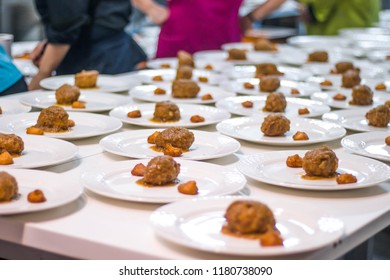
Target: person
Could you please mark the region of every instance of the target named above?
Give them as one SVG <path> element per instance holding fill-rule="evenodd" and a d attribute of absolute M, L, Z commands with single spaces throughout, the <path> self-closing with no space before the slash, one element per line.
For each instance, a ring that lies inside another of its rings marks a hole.
<path fill-rule="evenodd" d="M 4 48 L 0 44 L 0 96 L 21 92 L 27 91 L 27 85 L 22 74 L 13 63 L 11 59 L 6 52 Z"/>
<path fill-rule="evenodd" d="M 136 70 L 146 59 L 145 53 L 129 35 L 123 31 L 128 22 L 131 12 L 131 3 L 127 0 L 35 0 L 35 5 L 44 25 L 47 41 L 42 42 L 30 55 L 32 59 L 39 67 L 39 72 L 32 80 L 29 86 L 30 90 L 39 88 L 39 82 L 43 79 L 50 76 L 55 70 L 57 75 L 74 74 L 83 70 L 96 70 L 103 74 L 116 74 Z"/>
<path fill-rule="evenodd" d="M 220 49 L 221 45 L 225 43 L 241 41 L 241 34 L 239 24 L 239 8 L 243 0 L 172 0 L 168 1 L 168 7 L 161 6 L 153 0 L 132 0 L 134 5 L 144 12 L 155 23 L 161 25 L 161 30 L 158 41 L 156 57 L 172 57 L 176 56 L 178 50 L 184 50 L 192 54 L 197 51 L 206 50 Z"/>
<path fill-rule="evenodd" d="M 298 0 L 302 5 L 302 16 L 306 24 L 307 34 L 312 35 L 337 35 L 339 30 L 343 28 L 362 27 L 370 27 L 379 20 L 380 0 L 329 0 L 325 1 L 321 0 Z M 267 0 L 264 4 L 259 6 L 244 17 L 244 29 L 248 29 L 250 24 L 254 21 L 262 19 L 277 8 L 287 0 Z"/>

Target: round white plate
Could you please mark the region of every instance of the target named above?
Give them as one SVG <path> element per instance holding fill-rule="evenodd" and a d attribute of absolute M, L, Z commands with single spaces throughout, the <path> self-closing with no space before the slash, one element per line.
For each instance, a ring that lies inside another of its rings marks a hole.
<path fill-rule="evenodd" d="M 203 70 L 207 70 L 205 66 L 210 66 L 212 67 L 212 71 L 219 72 L 220 72 L 228 66 L 230 65 L 230 63 L 222 61 L 211 61 L 202 59 L 199 59 L 195 60 L 195 65 L 196 69 Z M 161 69 L 163 64 L 164 65 L 169 65 L 169 69 L 170 68 L 176 69 L 178 66 L 178 59 L 173 57 L 169 58 L 159 58 L 147 61 L 147 66 L 148 68 L 157 69 Z"/>
<path fill-rule="evenodd" d="M 131 103 L 132 99 L 129 97 L 116 94 L 93 91 L 86 91 L 82 90 L 79 99 L 81 101 L 86 102 L 85 105 L 87 107 L 82 109 L 78 108 L 72 108 L 72 106 L 61 105 L 65 110 L 69 111 L 92 112 L 98 112 L 107 111 L 113 109 L 113 108 L 127 103 Z M 51 91 L 38 91 L 24 96 L 20 98 L 20 102 L 27 105 L 34 107 L 43 109 L 53 105 L 57 105 L 55 96 L 55 92 Z"/>
<path fill-rule="evenodd" d="M 306 172 L 301 168 L 291 168 L 286 165 L 286 161 L 287 157 L 292 155 L 297 154 L 303 157 L 307 151 L 303 150 L 289 150 L 287 151 L 275 151 L 247 156 L 241 159 L 237 165 L 238 170 L 248 177 L 258 181 L 270 184 L 289 188 L 310 190 L 327 191 L 345 190 L 369 187 L 376 185 L 389 179 L 390 177 L 390 167 L 384 163 L 371 159 L 342 152 L 335 153 L 339 160 L 337 172 L 342 174 L 345 173 L 353 174 L 357 179 L 357 183 L 345 184 L 337 184 L 335 178 L 328 178 L 313 180 L 302 179 L 302 175 Z"/>
<path fill-rule="evenodd" d="M 179 121 L 171 122 L 156 122 L 152 120 L 155 108 L 155 104 L 147 103 L 148 104 L 130 105 L 118 107 L 110 111 L 109 115 L 118 119 L 125 123 L 142 126 L 149 127 L 161 127 L 159 128 L 168 127 L 178 126 L 185 127 L 196 127 L 214 124 L 227 119 L 230 118 L 230 113 L 225 110 L 209 106 L 190 104 L 177 104 L 180 110 L 181 118 Z M 139 118 L 128 118 L 127 113 L 134 110 L 140 110 L 142 116 Z M 199 115 L 205 118 L 205 122 L 194 123 L 190 121 L 190 117 L 194 115 Z"/>
<path fill-rule="evenodd" d="M 256 78 L 241 78 L 243 79 L 231 80 L 226 80 L 221 83 L 221 87 L 229 91 L 249 95 L 255 95 L 268 94 L 268 92 L 261 92 L 259 89 L 259 84 L 260 80 Z M 285 96 L 296 97 L 300 97 L 309 96 L 313 93 L 320 90 L 319 86 L 313 83 L 308 83 L 300 82 L 285 80 L 280 80 L 281 87 L 274 91 L 283 93 Z M 246 89 L 243 84 L 247 82 L 252 84 L 256 87 L 253 89 Z M 299 90 L 300 94 L 291 94 L 291 90 L 294 88 Z"/>
<path fill-rule="evenodd" d="M 197 197 L 224 195 L 235 193 L 242 189 L 246 183 L 246 179 L 241 173 L 225 167 L 213 164 L 203 162 L 174 159 L 180 164 L 180 172 L 178 178 L 179 182 L 173 186 L 151 187 L 146 187 L 142 186 L 137 183 L 142 177 L 131 175 L 131 171 L 136 164 L 142 163 L 146 166 L 151 159 L 144 159 L 142 160 L 135 160 L 116 162 L 104 167 L 92 169 L 83 173 L 81 177 L 83 183 L 87 189 L 104 196 L 124 200 L 151 203 L 166 203 L 182 199 L 195 198 L 191 195 L 186 195 L 178 192 L 177 185 L 191 180 L 195 180 L 199 191 Z"/>
<path fill-rule="evenodd" d="M 341 126 L 331 123 L 318 120 L 303 118 L 289 118 L 290 122 L 290 130 L 283 136 L 272 137 L 264 135 L 260 129 L 264 119 L 265 114 L 257 116 L 235 118 L 223 121 L 217 124 L 216 128 L 220 132 L 231 137 L 261 144 L 280 146 L 298 146 L 331 141 L 342 137 L 346 134 L 346 130 Z M 304 132 L 308 135 L 309 140 L 294 141 L 291 137 L 298 131 Z"/>
<path fill-rule="evenodd" d="M 345 128 L 357 131 L 366 132 L 371 131 L 375 131 L 390 132 L 390 127 L 388 126 L 384 128 L 382 127 L 377 127 L 369 125 L 364 115 L 372 108 L 367 108 L 367 110 L 359 109 L 351 109 L 339 110 L 327 113 L 322 116 L 322 120 L 332 122 L 342 126 Z"/>
<path fill-rule="evenodd" d="M 137 72 L 139 80 L 144 84 L 153 84 L 158 85 L 169 82 L 170 83 L 174 81 L 176 76 L 176 69 L 154 69 L 150 70 L 143 70 Z M 211 85 L 217 85 L 226 78 L 224 76 L 211 71 L 196 69 L 194 69 L 192 74 L 193 74 L 192 80 L 200 84 Z M 162 81 L 154 81 L 153 78 L 157 76 L 162 76 Z M 198 80 L 202 77 L 209 79 L 207 82 L 202 82 Z"/>
<path fill-rule="evenodd" d="M 0 101 L 0 105 L 2 112 L 2 114 L 0 114 L 0 117 L 6 115 L 14 114 L 25 113 L 29 112 L 31 110 L 31 106 L 24 105 L 22 104 L 17 100 L 9 100 L 3 99 Z"/>
<path fill-rule="evenodd" d="M 276 55 L 271 54 L 263 52 L 246 52 L 246 60 L 227 60 L 228 56 L 228 52 L 221 50 L 209 50 L 205 51 L 199 51 L 194 54 L 194 58 L 197 60 L 208 60 L 212 65 L 215 61 L 222 62 L 227 62 L 231 64 L 241 64 L 260 63 L 266 61 L 274 63 L 278 63 L 278 59 Z"/>
<path fill-rule="evenodd" d="M 374 94 L 373 99 L 373 104 L 369 105 L 352 105 L 348 103 L 352 100 L 352 90 L 343 89 L 339 91 L 327 91 L 317 92 L 311 95 L 311 99 L 319 101 L 334 108 L 343 109 L 355 109 L 360 108 L 364 110 L 373 107 L 384 104 L 386 101 L 390 100 L 390 96 L 388 93 L 382 94 L 378 93 L 378 91 Z M 346 96 L 346 100 L 336 100 L 332 98 L 338 93 L 340 93 Z"/>
<path fill-rule="evenodd" d="M 45 171 L 21 169 L 10 169 L 5 171 L 14 176 L 18 183 L 20 197 L 7 203 L 0 203 L 0 215 L 17 214 L 35 212 L 58 207 L 76 200 L 82 193 L 83 189 L 81 184 L 75 184 L 74 181 L 67 177 L 60 174 Z M 42 190 L 47 200 L 42 203 L 31 203 L 27 201 L 27 197 L 28 193 L 36 189 Z"/>
<path fill-rule="evenodd" d="M 102 139 L 100 143 L 104 150 L 115 154 L 135 158 L 152 158 L 163 154 L 162 152 L 158 152 L 151 148 L 154 145 L 147 143 L 147 138 L 157 130 L 153 129 L 146 129 L 144 130 L 139 130 L 122 132 L 109 135 Z M 191 130 L 194 134 L 195 140 L 188 152 L 184 152 L 180 157 L 181 159 L 198 160 L 204 160 L 222 157 L 236 152 L 240 147 L 240 143 L 236 140 L 232 138 L 214 133 L 195 130 Z"/>
<path fill-rule="evenodd" d="M 268 96 L 239 96 L 237 97 L 231 97 L 221 100 L 216 103 L 216 107 L 224 109 L 233 114 L 245 116 L 251 116 L 249 115 L 268 113 L 261 110 L 265 106 L 265 102 Z M 321 102 L 300 98 L 286 97 L 287 104 L 286 111 L 283 113 L 289 117 L 312 117 L 321 116 L 325 113 L 330 111 L 329 106 L 325 105 Z M 244 101 L 249 101 L 253 102 L 253 108 L 246 108 L 242 106 L 242 102 L 246 102 Z M 301 115 L 298 114 L 298 110 L 303 108 L 307 108 L 310 112 L 309 114 Z"/>
<path fill-rule="evenodd" d="M 141 84 L 141 82 L 137 80 L 134 75 L 131 79 L 128 77 L 124 79 L 119 76 L 116 76 L 99 74 L 97 82 L 97 88 L 91 88 L 91 90 L 96 90 L 110 92 L 118 92 L 127 91 L 133 87 Z M 74 75 L 62 75 L 60 76 L 55 76 L 44 79 L 40 82 L 40 86 L 46 89 L 53 90 L 57 89 L 64 84 L 74 85 Z"/>
<path fill-rule="evenodd" d="M 352 152 L 361 155 L 377 159 L 386 161 L 390 161 L 390 146 L 386 145 L 385 140 L 386 137 L 390 136 L 390 132 L 380 132 L 376 131 L 376 132 L 359 133 L 347 136 L 342 139 L 341 143 L 343 147 Z"/>
<path fill-rule="evenodd" d="M 269 54 L 278 53 L 278 52 L 282 53 L 289 50 L 294 49 L 295 48 L 286 44 L 276 44 L 276 48 L 278 48 L 274 51 L 259 51 L 254 49 L 254 44 L 249 42 L 233 42 L 231 43 L 226 43 L 221 46 L 222 50 L 227 51 L 231 49 L 238 49 L 245 50 L 249 52 L 263 52 Z"/>
<path fill-rule="evenodd" d="M 14 56 L 18 56 L 22 55 L 26 53 L 31 53 L 37 45 L 40 42 L 38 41 L 25 41 L 21 42 L 13 42 L 11 48 L 13 57 Z"/>
<path fill-rule="evenodd" d="M 386 62 L 390 63 L 390 60 L 385 58 L 388 56 L 390 56 L 390 48 L 387 49 L 383 50 L 377 50 L 371 51 L 367 53 L 367 56 L 369 60 L 375 63 L 380 62 Z"/>
<path fill-rule="evenodd" d="M 311 82 L 318 84 L 323 90 L 352 90 L 352 88 L 346 88 L 342 87 L 342 76 L 340 75 L 323 75 L 325 76 L 318 77 L 314 77 L 314 76 L 309 78 L 308 81 Z M 382 83 L 386 81 L 379 79 L 374 79 L 362 78 L 360 84 L 369 86 L 374 92 L 377 92 L 382 93 L 390 90 L 389 85 L 385 85 L 387 86 L 387 90 L 385 91 L 376 91 L 375 88 L 379 83 Z M 322 82 L 326 80 L 328 80 L 332 82 L 332 86 L 325 86 L 319 84 Z"/>
<path fill-rule="evenodd" d="M 180 201 L 163 206 L 153 212 L 150 218 L 155 232 L 160 236 L 174 243 L 188 248 L 220 254 L 226 254 L 240 256 L 280 256 L 308 251 L 331 245 L 338 242 L 341 238 L 344 231 L 344 226 L 341 220 L 327 215 L 321 210 L 313 206 L 303 212 L 294 202 L 282 202 L 263 198 L 262 202 L 258 198 L 230 197 L 218 197 Z M 253 240 L 226 235 L 221 233 L 221 229 L 226 221 L 224 217 L 226 210 L 231 203 L 238 200 L 256 200 L 267 204 L 273 212 L 276 220 L 276 226 L 283 238 L 283 246 L 262 247 L 258 240 Z"/>
<path fill-rule="evenodd" d="M 89 113 L 69 112 L 69 118 L 75 122 L 75 126 L 70 128 L 69 132 L 57 133 L 46 133 L 43 135 L 50 137 L 68 140 L 75 139 L 86 138 L 106 134 L 118 130 L 122 127 L 122 123 L 120 120 L 106 116 L 97 114 Z M 27 113 L 21 114 L 16 118 L 12 116 L 5 116 L 0 123 L 0 132 L 7 133 L 14 133 L 20 135 L 26 135 L 26 128 L 35 125 L 39 116 L 40 112 L 35 112 L 31 113 Z"/>
<path fill-rule="evenodd" d="M 20 72 L 26 77 L 32 77 L 36 75 L 39 71 L 38 67 L 36 67 L 30 59 L 14 58 L 13 61 L 13 62 Z"/>
<path fill-rule="evenodd" d="M 234 65 L 227 68 L 221 72 L 230 79 L 251 78 L 255 78 L 256 69 L 256 65 Z M 312 74 L 309 72 L 298 68 L 286 66 L 277 66 L 278 70 L 284 74 L 278 77 L 285 79 L 295 81 L 304 81 L 309 78 Z"/>
<path fill-rule="evenodd" d="M 390 35 L 390 32 L 388 28 L 370 27 L 372 28 L 343 28 L 338 31 L 339 35 L 342 36 L 353 39 L 357 34 L 362 35 Z"/>
<path fill-rule="evenodd" d="M 340 46 L 348 46 L 350 42 L 348 39 L 337 36 L 294 36 L 287 39 L 287 43 L 294 46 L 302 48 L 318 48 L 319 46 L 323 48 L 335 47 Z"/>
<path fill-rule="evenodd" d="M 57 139 L 46 137 L 27 135 L 21 136 L 24 143 L 24 150 L 21 156 L 13 158 L 14 163 L 9 165 L 1 165 L 1 168 L 35 168 L 59 164 L 64 162 L 73 158 L 77 155 L 78 149 L 75 145 L 69 142 Z"/>
<path fill-rule="evenodd" d="M 132 97 L 143 101 L 154 102 L 166 101 L 169 100 L 175 103 L 188 103 L 209 104 L 214 103 L 219 100 L 231 96 L 235 96 L 235 92 L 230 92 L 221 88 L 212 86 L 205 85 L 198 83 L 200 90 L 196 98 L 175 98 L 171 96 L 171 89 L 172 85 L 170 84 L 150 85 L 138 86 L 129 91 Z M 165 90 L 166 94 L 155 95 L 154 90 L 157 88 L 161 88 Z M 211 94 L 214 99 L 208 100 L 202 100 L 201 97 L 206 94 Z"/>

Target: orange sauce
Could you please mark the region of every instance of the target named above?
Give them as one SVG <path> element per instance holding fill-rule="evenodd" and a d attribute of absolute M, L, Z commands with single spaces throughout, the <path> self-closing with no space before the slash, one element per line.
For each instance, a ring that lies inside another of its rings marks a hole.
<path fill-rule="evenodd" d="M 136 183 L 141 186 L 144 187 L 150 188 L 161 187 L 172 187 L 178 184 L 180 181 L 176 179 L 177 180 L 172 181 L 172 182 L 161 185 L 157 185 L 149 184 L 143 181 L 143 178 L 138 180 L 137 179 Z"/>
<path fill-rule="evenodd" d="M 163 121 L 152 118 L 148 119 L 152 122 L 159 123 L 172 123 L 177 122 L 180 120 L 175 120 Z"/>

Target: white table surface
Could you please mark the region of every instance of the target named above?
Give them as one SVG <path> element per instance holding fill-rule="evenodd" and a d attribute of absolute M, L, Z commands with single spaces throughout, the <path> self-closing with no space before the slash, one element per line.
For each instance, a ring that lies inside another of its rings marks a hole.
<path fill-rule="evenodd" d="M 147 204 L 111 199 L 86 191 L 79 199 L 64 206 L 36 213 L 7 216 L 0 216 L 0 240 L 8 244 L 2 249 L 0 241 L 0 258 L 9 255 L 20 258 L 27 257 L 20 248 L 34 248 L 69 258 L 84 259 L 236 259 L 238 257 L 213 254 L 185 248 L 166 241 L 156 236 L 149 221 L 150 214 L 161 205 L 157 204 Z M 294 200 L 301 205 L 303 214 L 307 205 L 323 209 L 324 213 L 338 217 L 345 223 L 345 233 L 340 244 L 304 253 L 279 257 L 283 259 L 336 259 L 369 238 L 390 224 L 390 185 L 388 181 L 375 187 L 345 191 L 325 192 L 294 190 L 265 184 L 248 179 L 248 183 L 243 192 L 262 199 L 272 198 L 281 202 Z M 103 136 L 73 141 L 79 148 L 79 154 L 76 159 L 59 165 L 42 169 L 73 178 L 73 184 L 81 184 L 80 173 L 95 165 L 105 166 L 111 163 L 129 159 L 104 152 L 98 143 Z M 289 148 L 265 146 L 241 141 L 242 147 L 237 153 L 220 159 L 210 160 L 208 162 L 234 167 L 242 155 Z M 342 149 L 339 140 L 327 144 L 337 152 Z M 124 125 L 121 131 L 140 129 L 136 126 Z M 215 124 L 200 129 L 216 133 Z M 24 93 L 2 98 L 15 99 L 29 93 Z M 300 149 L 311 149 L 316 146 L 305 146 Z"/>

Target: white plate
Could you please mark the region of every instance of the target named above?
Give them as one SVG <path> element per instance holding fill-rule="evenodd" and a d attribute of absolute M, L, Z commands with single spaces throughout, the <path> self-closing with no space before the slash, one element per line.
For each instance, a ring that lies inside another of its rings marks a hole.
<path fill-rule="evenodd" d="M 350 90 L 352 89 L 348 88 L 342 87 L 342 76 L 340 75 L 323 75 L 325 76 L 315 77 L 310 77 L 307 81 L 312 82 L 317 84 L 324 90 L 341 90 L 345 89 Z M 382 93 L 390 90 L 389 85 L 386 84 L 388 90 L 384 91 L 376 91 L 375 88 L 379 83 L 382 83 L 386 81 L 380 79 L 376 79 L 362 78 L 360 84 L 369 86 L 374 92 L 377 92 Z M 322 82 L 326 80 L 328 80 L 332 82 L 332 86 L 325 86 L 319 84 Z"/>
<path fill-rule="evenodd" d="M 157 152 L 150 147 L 155 146 L 147 142 L 147 138 L 157 130 L 153 129 L 147 129 L 145 130 L 128 131 L 109 135 L 102 139 L 100 143 L 104 150 L 116 154 L 129 157 L 138 158 L 151 158 L 164 154 L 161 152 Z M 190 131 L 194 133 L 195 140 L 188 152 L 184 152 L 180 157 L 181 159 L 198 160 L 204 160 L 222 157 L 236 152 L 240 147 L 240 143 L 236 140 L 232 138 L 214 133 L 194 130 Z"/>
<path fill-rule="evenodd" d="M 22 104 L 17 100 L 10 100 L 2 99 L 0 102 L 0 106 L 2 111 L 2 115 L 1 113 L 0 116 L 8 115 L 13 114 L 26 113 L 30 111 L 31 110 L 31 106 L 24 105 Z"/>
<path fill-rule="evenodd" d="M 359 133 L 347 136 L 343 138 L 341 142 L 342 146 L 348 150 L 357 154 L 377 159 L 386 161 L 390 161 L 390 146 L 385 144 L 385 138 L 390 136 L 389 132 L 380 132 L 376 131 L 378 132 L 373 132 Z"/>
<path fill-rule="evenodd" d="M 251 197 L 247 198 L 230 196 L 199 199 L 194 199 L 187 201 L 179 201 L 161 207 L 152 213 L 150 218 L 155 232 L 162 237 L 174 243 L 188 248 L 220 254 L 226 254 L 240 256 L 281 256 L 309 251 L 337 243 L 341 238 L 344 231 L 343 221 L 328 215 L 314 205 L 304 212 L 293 202 L 271 200 L 265 197 L 261 200 Z M 252 240 L 230 236 L 221 233 L 221 229 L 225 222 L 224 214 L 231 203 L 238 200 L 256 200 L 267 204 L 273 212 L 276 220 L 276 226 L 284 239 L 283 246 L 262 247 L 257 240 Z"/>
<path fill-rule="evenodd" d="M 21 156 L 13 158 L 14 163 L 9 165 L 1 165 L 1 168 L 35 168 L 59 164 L 64 162 L 73 158 L 77 155 L 78 149 L 75 145 L 69 142 L 57 139 L 45 137 L 26 135 L 21 136 L 24 143 L 24 150 Z"/>
<path fill-rule="evenodd" d="M 166 203 L 178 200 L 192 198 L 195 196 L 178 193 L 177 185 L 191 180 L 195 180 L 199 191 L 198 197 L 224 195 L 235 193 L 242 189 L 246 183 L 246 179 L 241 173 L 225 167 L 213 164 L 202 162 L 175 159 L 180 165 L 180 172 L 178 177 L 179 183 L 173 186 L 151 187 L 145 187 L 136 183 L 143 177 L 130 175 L 132 169 L 137 163 L 142 163 L 146 166 L 151 159 L 144 159 L 142 160 L 136 160 L 116 162 L 109 165 L 84 172 L 81 177 L 84 185 L 89 190 L 104 196 L 123 200 L 144 202 L 149 203 Z"/>
<path fill-rule="evenodd" d="M 122 127 L 122 122 L 114 118 L 97 114 L 89 113 L 69 112 L 69 118 L 75 122 L 75 126 L 70 128 L 69 132 L 57 133 L 45 133 L 45 136 L 67 140 L 85 138 L 106 134 L 118 130 Z M 6 116 L 1 119 L 0 126 L 0 132 L 7 133 L 14 133 L 20 135 L 26 135 L 26 128 L 35 125 L 39 116 L 40 112 L 34 112 L 32 113 L 27 113 L 21 114 L 16 118 L 12 116 Z"/>
<path fill-rule="evenodd" d="M 350 42 L 348 39 L 337 36 L 294 36 L 287 39 L 287 43 L 294 46 L 304 48 L 317 48 L 320 46 L 324 48 L 334 47 L 341 46 L 348 46 Z"/>
<path fill-rule="evenodd" d="M 149 103 L 148 104 L 130 105 L 118 107 L 110 111 L 109 115 L 118 119 L 125 123 L 147 127 L 161 127 L 159 128 L 168 127 L 178 126 L 185 127 L 196 127 L 214 124 L 227 119 L 230 118 L 230 113 L 225 110 L 209 106 L 190 104 L 177 104 L 180 110 L 181 118 L 179 121 L 171 122 L 158 122 L 152 121 L 153 116 L 155 108 L 155 104 Z M 128 118 L 127 113 L 134 110 L 140 110 L 142 116 L 139 118 Z M 205 118 L 205 122 L 194 123 L 190 121 L 190 117 L 194 115 L 199 115 Z"/>
<path fill-rule="evenodd" d="M 231 43 L 226 43 L 221 46 L 222 50 L 227 51 L 234 48 L 237 49 L 245 50 L 249 52 L 262 52 L 270 54 L 277 53 L 279 52 L 282 53 L 289 50 L 293 50 L 295 48 L 286 44 L 276 44 L 277 51 L 259 51 L 254 49 L 254 43 L 246 42 L 233 42 Z"/>
<path fill-rule="evenodd" d="M 265 106 L 265 102 L 268 96 L 239 96 L 237 97 L 231 97 L 221 100 L 216 103 L 216 107 L 224 109 L 233 114 L 245 116 L 251 116 L 249 115 L 268 113 L 261 110 Z M 287 105 L 286 110 L 284 114 L 290 117 L 312 117 L 321 116 L 325 113 L 330 111 L 329 106 L 325 105 L 321 102 L 315 101 L 300 98 L 286 97 Z M 249 101 L 253 102 L 253 108 L 246 108 L 242 106 L 242 102 L 246 102 L 244 101 Z M 298 110 L 303 108 L 307 108 L 310 112 L 309 114 L 301 115 L 298 114 Z"/>
<path fill-rule="evenodd" d="M 371 51 L 367 53 L 367 56 L 369 60 L 375 63 L 380 62 L 386 62 L 390 63 L 390 60 L 385 57 L 390 55 L 390 48 L 389 48 L 385 50 L 379 50 Z"/>
<path fill-rule="evenodd" d="M 24 76 L 28 77 L 32 77 L 36 75 L 39 71 L 38 67 L 36 67 L 30 59 L 21 59 L 15 58 L 14 57 L 13 62 L 18 69 Z"/>
<path fill-rule="evenodd" d="M 176 69 L 154 69 L 150 70 L 144 70 L 137 72 L 140 81 L 145 84 L 153 84 L 158 85 L 169 82 L 170 83 L 175 80 L 176 74 Z M 196 69 L 194 69 L 192 74 L 193 74 L 192 80 L 200 84 L 213 85 L 218 85 L 221 81 L 225 79 L 225 77 L 219 74 L 217 74 L 211 71 Z M 161 76 L 164 81 L 154 81 L 152 77 Z M 204 77 L 209 80 L 206 82 L 200 82 L 199 79 L 200 77 Z"/>
<path fill-rule="evenodd" d="M 235 118 L 219 122 L 216 127 L 219 132 L 237 139 L 241 139 L 252 142 L 262 144 L 278 146 L 298 146 L 331 141 L 342 137 L 346 134 L 346 130 L 340 126 L 335 124 L 318 120 L 302 118 L 289 118 L 290 122 L 290 131 L 286 132 L 284 136 L 270 137 L 263 134 L 260 129 L 264 119 L 265 114 L 257 116 Z M 294 141 L 291 137 L 298 131 L 302 131 L 308 134 L 309 140 Z"/>
<path fill-rule="evenodd" d="M 40 42 L 38 41 L 25 41 L 21 42 L 13 42 L 11 48 L 13 57 L 14 56 L 18 56 L 22 55 L 26 53 L 31 53 L 37 45 Z"/>
<path fill-rule="evenodd" d="M 230 63 L 222 61 L 210 61 L 202 59 L 196 59 L 195 61 L 195 65 L 196 69 L 203 70 L 208 70 L 204 68 L 207 66 L 212 66 L 212 71 L 219 72 L 221 72 L 226 67 L 230 65 Z M 171 58 L 159 58 L 147 61 L 147 66 L 148 68 L 157 69 L 161 69 L 163 65 L 167 65 L 171 66 L 169 68 L 177 69 L 178 65 L 178 59 L 173 57 Z"/>
<path fill-rule="evenodd" d="M 197 60 L 207 60 L 213 65 L 214 61 L 223 62 L 227 62 L 231 64 L 243 64 L 260 63 L 266 61 L 274 63 L 278 62 L 277 56 L 272 54 L 261 52 L 246 52 L 246 60 L 227 60 L 228 56 L 228 52 L 221 50 L 208 50 L 206 51 L 199 51 L 194 54 L 194 58 Z"/>
<path fill-rule="evenodd" d="M 334 108 L 343 109 L 355 109 L 359 108 L 364 109 L 369 109 L 376 106 L 384 104 L 386 101 L 390 100 L 390 96 L 388 93 L 382 94 L 378 93 L 378 91 L 374 94 L 373 99 L 373 104 L 369 105 L 352 105 L 348 103 L 352 100 L 352 90 L 343 89 L 339 91 L 327 91 L 317 92 L 313 94 L 310 98 L 324 103 Z M 338 92 L 346 96 L 346 100 L 334 100 L 333 98 Z"/>
<path fill-rule="evenodd" d="M 115 107 L 128 103 L 132 102 L 131 98 L 127 96 L 123 96 L 118 94 L 114 94 L 94 91 L 87 91 L 81 90 L 79 100 L 85 102 L 86 108 L 82 109 L 72 108 L 72 106 L 61 105 L 65 110 L 69 111 L 92 112 L 98 112 L 111 110 Z M 20 102 L 24 104 L 43 109 L 56 104 L 55 92 L 51 91 L 39 91 L 37 92 L 33 92 L 20 98 Z"/>
<path fill-rule="evenodd" d="M 254 78 L 256 71 L 256 65 L 236 65 L 228 67 L 221 73 L 225 75 L 230 79 L 249 78 Z M 277 66 L 278 70 L 284 74 L 278 77 L 285 79 L 296 81 L 304 81 L 309 78 L 312 74 L 309 72 L 298 68 L 285 66 Z"/>
<path fill-rule="evenodd" d="M 260 80 L 256 78 L 241 78 L 243 79 L 231 80 L 227 80 L 221 83 L 221 87 L 228 91 L 235 92 L 242 94 L 251 95 L 257 95 L 268 94 L 268 92 L 261 92 L 259 89 L 259 84 Z M 274 91 L 283 93 L 285 96 L 296 97 L 300 97 L 309 96 L 313 93 L 320 90 L 319 86 L 313 83 L 308 83 L 291 81 L 287 80 L 280 80 L 281 87 Z M 247 82 L 252 84 L 256 87 L 253 89 L 245 89 L 243 84 Z M 298 94 L 291 94 L 291 91 L 293 88 L 298 89 L 300 93 Z"/>
<path fill-rule="evenodd" d="M 58 207 L 76 200 L 82 193 L 83 189 L 81 184 L 75 184 L 73 180 L 61 174 L 51 172 L 35 170 L 17 169 L 10 169 L 5 171 L 14 176 L 18 183 L 20 197 L 17 199 L 7 203 L 0 203 L 0 215 L 17 214 L 35 212 Z M 27 201 L 27 194 L 35 189 L 39 189 L 43 191 L 47 201 L 42 203 L 31 203 Z"/>
<path fill-rule="evenodd" d="M 359 109 L 351 109 L 339 110 L 327 113 L 322 116 L 322 120 L 332 122 L 342 126 L 345 128 L 357 131 L 366 132 L 371 131 L 375 131 L 390 132 L 390 126 L 384 127 L 386 128 L 381 127 L 377 127 L 369 125 L 364 115 L 372 108 L 367 108 L 367 110 Z"/>
<path fill-rule="evenodd" d="M 290 150 L 286 151 L 275 151 L 247 156 L 241 159 L 237 165 L 238 170 L 248 177 L 258 181 L 270 184 L 289 188 L 310 190 L 327 191 L 333 191 L 355 189 L 373 186 L 390 179 L 390 167 L 384 163 L 371 159 L 342 152 L 335 153 L 339 160 L 337 172 L 353 174 L 357 179 L 357 183 L 345 184 L 337 184 L 335 178 L 328 178 L 313 180 L 308 180 L 301 178 L 306 172 L 301 168 L 291 168 L 286 165 L 286 161 L 287 157 L 292 155 L 297 154 L 303 157 L 307 151 L 303 150 Z"/>
<path fill-rule="evenodd" d="M 231 96 L 235 96 L 235 92 L 230 92 L 221 88 L 212 86 L 205 85 L 198 83 L 200 90 L 196 98 L 175 98 L 171 96 L 171 89 L 172 85 L 170 84 L 150 85 L 138 86 L 129 91 L 132 97 L 143 101 L 154 102 L 166 101 L 169 100 L 175 103 L 188 103 L 209 104 L 214 103 L 219 100 Z M 154 94 L 154 90 L 157 88 L 161 88 L 165 90 L 167 94 L 158 95 Z M 208 100 L 202 100 L 201 97 L 206 94 L 211 94 L 214 99 Z"/>
<path fill-rule="evenodd" d="M 99 74 L 97 82 L 97 88 L 91 88 L 91 90 L 96 90 L 110 92 L 118 92 L 127 91 L 131 88 L 140 84 L 135 77 L 129 78 L 121 78 L 120 76 L 116 76 Z M 44 79 L 40 82 L 40 86 L 46 89 L 53 90 L 57 89 L 64 84 L 74 85 L 74 75 L 63 75 L 61 76 L 55 76 Z"/>

